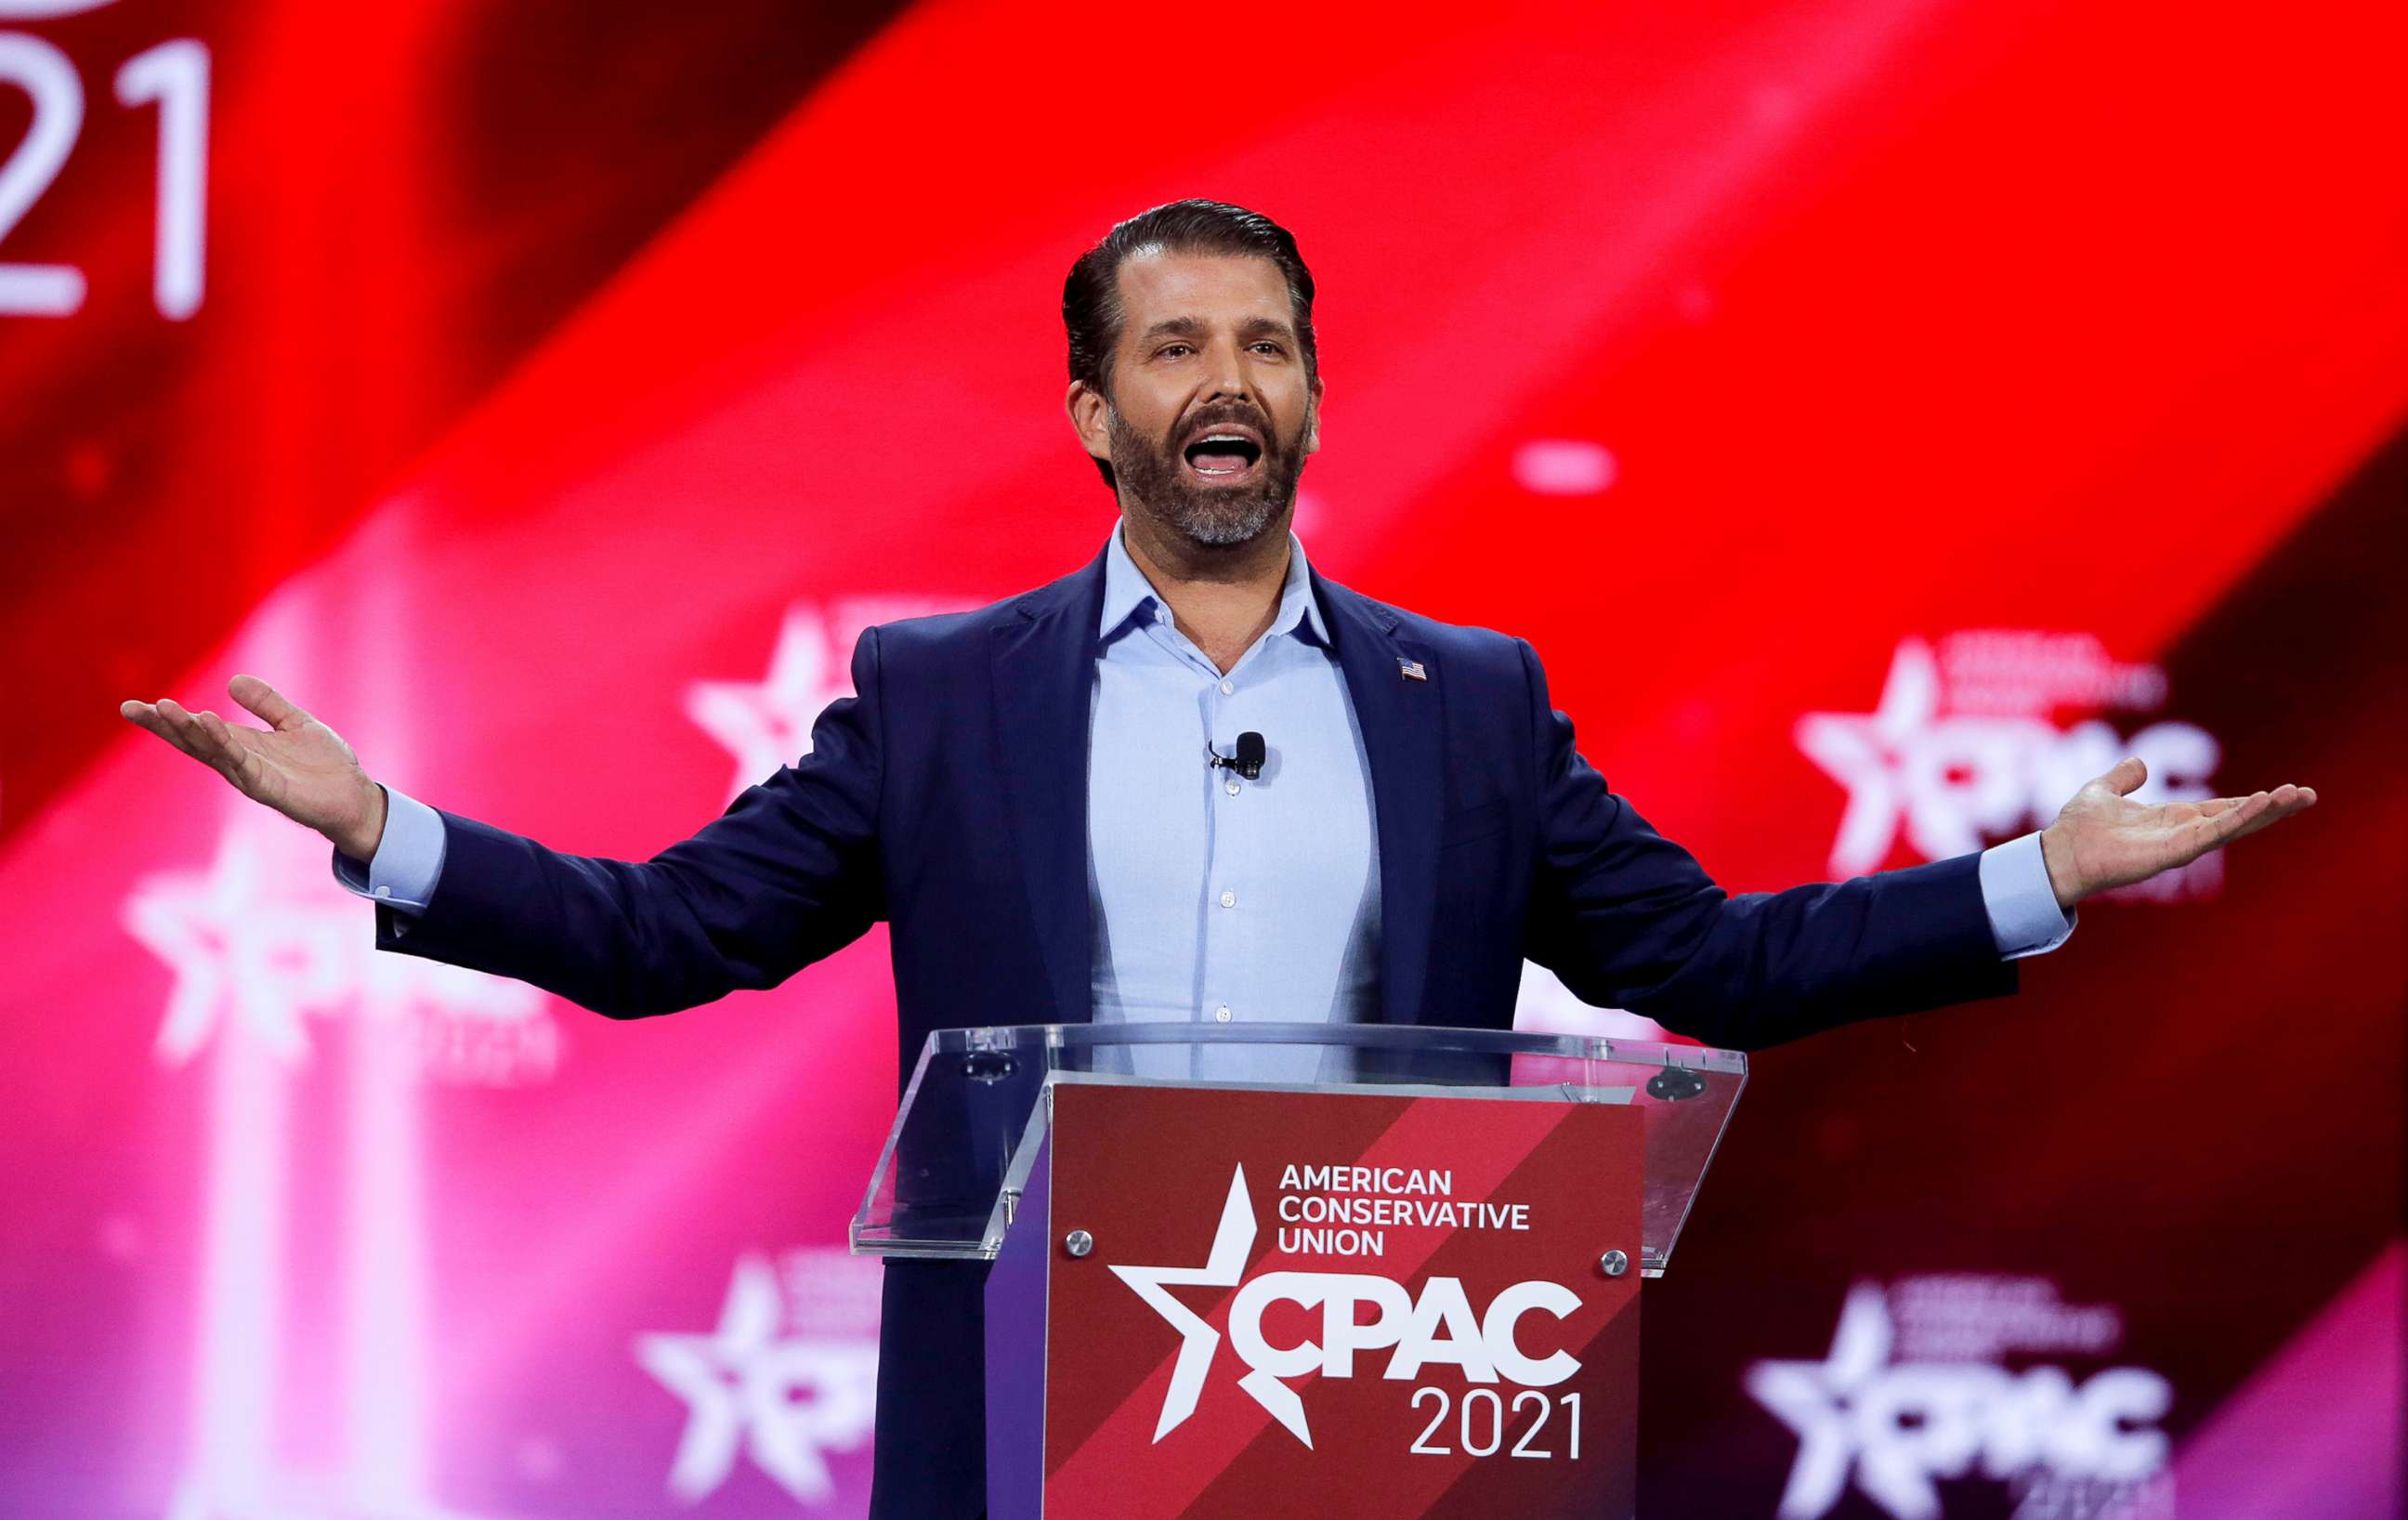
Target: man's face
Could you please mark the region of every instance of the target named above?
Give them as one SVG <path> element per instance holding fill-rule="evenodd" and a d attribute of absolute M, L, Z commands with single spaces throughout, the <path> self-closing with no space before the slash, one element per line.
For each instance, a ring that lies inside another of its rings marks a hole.
<path fill-rule="evenodd" d="M 1111 397 L 1074 382 L 1068 400 L 1072 420 L 1091 454 L 1110 459 L 1129 507 L 1198 546 L 1244 544 L 1287 518 L 1305 455 L 1316 451 L 1318 387 L 1309 383 L 1285 281 L 1277 265 L 1268 258 L 1146 251 L 1125 259 L 1117 274 L 1124 318 L 1110 373 Z"/>

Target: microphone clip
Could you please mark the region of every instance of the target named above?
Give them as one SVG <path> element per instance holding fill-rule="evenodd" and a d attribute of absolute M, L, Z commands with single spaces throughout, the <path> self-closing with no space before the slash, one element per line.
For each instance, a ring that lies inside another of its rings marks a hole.
<path fill-rule="evenodd" d="M 1260 732 L 1247 731 L 1238 735 L 1234 755 L 1221 755 L 1208 740 L 1205 746 L 1209 767 L 1231 769 L 1249 782 L 1258 780 L 1268 756 L 1267 743 Z"/>

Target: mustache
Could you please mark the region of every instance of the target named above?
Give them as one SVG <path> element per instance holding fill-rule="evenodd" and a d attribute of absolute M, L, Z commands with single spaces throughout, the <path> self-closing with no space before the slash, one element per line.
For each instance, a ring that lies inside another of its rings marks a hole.
<path fill-rule="evenodd" d="M 1263 439 L 1266 451 L 1281 448 L 1283 440 L 1268 415 L 1252 407 L 1235 403 L 1223 403 L 1200 409 L 1177 426 L 1166 440 L 1173 448 L 1220 425 L 1243 425 L 1252 429 Z"/>

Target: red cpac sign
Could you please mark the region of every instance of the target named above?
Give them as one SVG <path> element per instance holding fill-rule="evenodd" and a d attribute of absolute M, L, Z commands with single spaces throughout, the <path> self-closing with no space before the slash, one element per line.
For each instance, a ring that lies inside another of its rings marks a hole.
<path fill-rule="evenodd" d="M 1071 1084 L 1055 1091 L 1050 1212 L 1054 1232 L 1086 1230 L 1096 1249 L 1084 1261 L 1055 1254 L 1047 1318 L 1044 1513 L 1211 1516 L 1284 1513 L 1309 1493 L 1316 1514 L 1415 1515 L 1476 1503 L 1487 1513 L 1627 1515 L 1635 1441 L 1638 1272 L 1610 1278 L 1598 1265 L 1609 1249 L 1638 1258 L 1641 1115 L 1625 1106 L 1340 1091 L 1299 1092 Z"/>

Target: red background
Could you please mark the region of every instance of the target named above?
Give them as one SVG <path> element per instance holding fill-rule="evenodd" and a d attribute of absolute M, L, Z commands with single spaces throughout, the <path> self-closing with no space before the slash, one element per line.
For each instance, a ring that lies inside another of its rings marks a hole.
<path fill-rule="evenodd" d="M 1317 566 L 1374 596 L 1531 638 L 1591 760 L 1735 891 L 1825 878 L 1850 794 L 1797 742 L 1804 715 L 1873 713 L 1902 645 L 1985 629 L 2074 635 L 2165 678 L 2157 709 L 2024 712 L 2049 734 L 2178 721 L 2214 736 L 2217 791 L 2311 782 L 2322 806 L 2233 852 L 2212 893 L 2095 905 L 2013 1002 L 1863 1026 L 1762 1056 L 1671 1275 L 1649 1289 L 1641 1513 L 1770 1514 L 1799 1442 L 1742 1389 L 1752 1361 L 1821 1357 L 1849 1285 L 1935 1271 L 2034 1276 L 2122 1316 L 2113 1363 L 2161 1373 L 2182 1513 L 2379 1513 L 2396 1451 L 2404 962 L 2401 559 L 2408 480 L 2408 185 L 2397 172 L 2398 7 L 1958 4 L 1491 6 L 1431 15 L 1235 5 L 1206 13 L 1020 5 L 220 7 L 121 0 L 0 28 L 57 49 L 80 79 L 83 117 L 62 171 L 0 241 L 0 261 L 76 264 L 90 292 L 71 316 L 0 316 L 0 685 L 16 718 L 0 751 L 0 1144 L 18 1184 L 0 1196 L 0 1508 L 46 1514 L 859 1513 L 867 1444 L 826 1444 L 832 1487 L 807 1501 L 739 1441 L 698 1495 L 665 1486 L 699 1416 L 639 1360 L 642 1336 L 711 1333 L 751 1256 L 838 1243 L 891 1111 L 891 996 L 879 936 L 770 992 L 636 1026 L 380 964 L 323 851 L 114 715 L 128 695 L 224 708 L 228 676 L 256 670 L 344 733 L 380 780 L 563 849 L 640 859 L 701 825 L 791 729 L 734 744 L 693 715 L 698 682 L 765 683 L 776 711 L 834 696 L 862 621 L 1005 595 L 1080 565 L 1112 514 L 1061 417 L 1060 277 L 1115 218 L 1196 193 L 1261 207 L 1296 230 L 1317 275 L 1327 410 L 1298 525 Z M 209 54 L 205 300 L 179 322 L 150 298 L 159 112 L 112 94 L 124 60 L 185 36 Z M 1950 1517 L 2012 1513 L 2011 1485 L 1971 1477 L 1941 1485 Z M 780 1310 L 846 1289 L 840 1264 L 796 1256 Z M 30 96 L 0 80 L 0 153 L 34 122 Z M 1537 985 L 1525 1022 L 1574 1018 Z M 1852 1485 L 1829 1513 L 1887 1513 Z"/>

